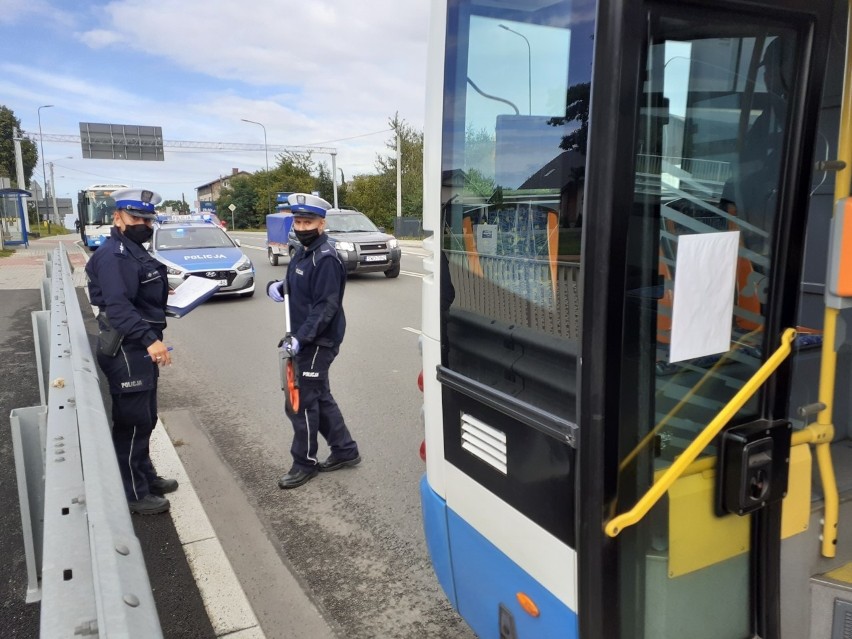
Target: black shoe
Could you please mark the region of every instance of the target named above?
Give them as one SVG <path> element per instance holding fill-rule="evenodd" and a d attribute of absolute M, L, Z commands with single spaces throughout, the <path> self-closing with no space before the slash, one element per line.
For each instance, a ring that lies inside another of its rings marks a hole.
<path fill-rule="evenodd" d="M 292 470 L 280 478 L 278 482 L 279 488 L 286 489 L 291 489 L 301 486 L 317 475 L 320 470 L 316 467 L 310 471 L 296 470 Z"/>
<path fill-rule="evenodd" d="M 168 479 L 157 476 L 155 480 L 149 482 L 149 490 L 151 494 L 162 496 L 162 495 L 176 491 L 178 488 L 178 482 L 174 479 Z"/>
<path fill-rule="evenodd" d="M 319 464 L 319 472 L 329 472 L 344 468 L 342 467 L 354 466 L 360 463 L 361 459 L 360 455 L 348 460 L 344 460 L 336 458 L 331 454 L 327 459 Z"/>
<path fill-rule="evenodd" d="M 170 507 L 170 502 L 166 498 L 152 494 L 149 494 L 139 500 L 129 502 L 129 508 L 131 513 L 143 515 L 150 515 L 168 512 Z"/>

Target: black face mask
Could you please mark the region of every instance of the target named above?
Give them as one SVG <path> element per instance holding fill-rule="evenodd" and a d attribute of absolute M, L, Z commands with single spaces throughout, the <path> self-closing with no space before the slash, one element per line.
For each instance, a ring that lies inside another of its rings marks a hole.
<path fill-rule="evenodd" d="M 301 231 L 296 229 L 294 232 L 296 236 L 299 240 L 302 245 L 307 247 L 311 244 L 318 238 L 320 234 L 319 229 L 314 229 Z"/>
<path fill-rule="evenodd" d="M 143 224 L 141 225 L 127 225 L 123 232 L 124 236 L 131 241 L 141 245 L 141 244 L 150 240 L 153 234 L 153 229 Z"/>

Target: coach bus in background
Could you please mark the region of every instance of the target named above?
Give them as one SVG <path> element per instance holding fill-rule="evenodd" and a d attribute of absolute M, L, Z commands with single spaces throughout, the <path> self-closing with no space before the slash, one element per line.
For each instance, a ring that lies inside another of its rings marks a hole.
<path fill-rule="evenodd" d="M 115 201 L 111 196 L 114 191 L 128 187 L 123 185 L 109 184 L 96 184 L 78 193 L 78 211 L 79 229 L 84 245 L 93 251 L 109 236 L 115 205 Z"/>
<path fill-rule="evenodd" d="M 481 639 L 792 639 L 852 636 L 852 468 L 849 339 L 843 331 L 843 309 L 852 305 L 852 147 L 846 1 L 827 0 L 434 0 L 432 7 L 424 147 L 424 228 L 429 230 L 423 287 L 422 347 L 426 473 L 420 486 L 425 533 L 435 573 L 450 602 Z"/>

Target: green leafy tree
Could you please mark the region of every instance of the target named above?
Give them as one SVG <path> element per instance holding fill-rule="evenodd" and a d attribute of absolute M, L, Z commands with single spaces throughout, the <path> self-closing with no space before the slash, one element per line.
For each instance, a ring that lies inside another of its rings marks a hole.
<path fill-rule="evenodd" d="M 229 207 L 231 203 L 236 207 L 233 214 L 233 225 L 234 229 L 256 227 L 260 225 L 261 216 L 265 214 L 258 211 L 258 204 L 261 202 L 258 197 L 258 192 L 254 183 L 255 176 L 239 176 L 232 179 L 229 186 L 224 188 L 216 202 L 217 211 L 220 218 L 224 219 L 226 223 L 231 224 Z M 261 210 L 265 212 L 265 201 L 261 205 Z"/>
<path fill-rule="evenodd" d="M 346 187 L 346 205 L 362 211 L 378 225 L 393 230 L 396 216 L 397 161 L 396 150 L 397 133 L 399 134 L 401 150 L 402 216 L 421 218 L 423 197 L 422 183 L 423 179 L 423 134 L 401 119 L 398 114 L 388 121 L 395 134 L 385 143 L 389 153 L 377 156 L 376 165 L 377 174 L 356 175 Z"/>
<path fill-rule="evenodd" d="M 389 120 L 389 125 L 394 133 L 394 137 L 385 144 L 390 152 L 386 155 L 377 157 L 376 168 L 380 175 L 391 178 L 392 182 L 391 191 L 385 196 L 390 198 L 395 213 L 396 209 L 396 172 L 397 168 L 396 145 L 396 137 L 400 137 L 401 173 L 401 186 L 402 196 L 401 215 L 408 217 L 422 218 L 423 194 L 423 133 L 401 119 L 398 113 Z"/>
<path fill-rule="evenodd" d="M 376 224 L 392 230 L 396 213 L 395 186 L 395 174 L 384 173 L 377 175 L 359 175 L 354 177 L 347 189 L 347 206 L 358 210 L 364 213 Z"/>
<path fill-rule="evenodd" d="M 25 188 L 30 182 L 34 168 L 38 160 L 38 154 L 37 147 L 34 141 L 25 138 L 21 143 L 22 157 L 25 185 L 17 185 L 17 177 L 13 137 L 13 130 L 17 129 L 20 133 L 21 129 L 20 119 L 16 118 L 13 111 L 6 106 L 0 105 L 0 177 L 4 174 L 11 178 L 11 182 L 19 188 Z"/>
<path fill-rule="evenodd" d="M 179 200 L 166 200 L 156 207 L 157 211 L 163 211 L 169 208 L 181 214 L 188 214 L 190 211 L 189 203 Z"/>
<path fill-rule="evenodd" d="M 286 152 L 275 157 L 277 164 L 272 173 L 271 185 L 273 200 L 276 193 L 281 192 L 305 192 L 309 193 L 316 190 L 316 179 L 314 175 L 315 167 L 311 154 L 307 153 Z"/>

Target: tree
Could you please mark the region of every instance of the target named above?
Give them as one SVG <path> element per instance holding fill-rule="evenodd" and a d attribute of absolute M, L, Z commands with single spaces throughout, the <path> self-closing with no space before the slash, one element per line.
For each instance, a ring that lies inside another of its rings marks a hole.
<path fill-rule="evenodd" d="M 347 193 L 347 206 L 354 208 L 364 213 L 377 225 L 392 229 L 396 213 L 395 186 L 395 174 L 386 173 L 377 175 L 357 175 L 348 186 Z"/>
<path fill-rule="evenodd" d="M 187 202 L 179 200 L 166 200 L 156 207 L 157 211 L 163 211 L 168 208 L 170 208 L 180 214 L 187 214 L 190 212 L 190 208 Z"/>
<path fill-rule="evenodd" d="M 401 215 L 411 217 L 422 218 L 423 194 L 423 133 L 405 122 L 397 113 L 393 118 L 389 120 L 389 126 L 394 130 L 394 137 L 385 144 L 391 152 L 386 156 L 378 156 L 376 163 L 376 168 L 379 174 L 392 179 L 390 192 L 385 195 L 392 202 L 394 213 L 396 209 L 396 137 L 400 136 L 400 153 L 402 158 L 401 177 L 402 207 Z"/>
<path fill-rule="evenodd" d="M 253 183 L 256 175 L 250 176 L 239 176 L 232 179 L 229 186 L 224 188 L 216 202 L 217 211 L 224 212 L 229 210 L 229 205 L 233 203 L 236 207 L 233 214 L 234 224 L 234 229 L 255 227 L 260 226 L 259 216 L 264 214 L 258 213 L 258 204 L 262 202 L 262 207 L 265 212 L 266 201 L 258 198 L 258 192 Z M 228 222 L 227 215 L 224 219 Z"/>
<path fill-rule="evenodd" d="M 16 118 L 13 111 L 6 106 L 0 105 L 0 175 L 5 173 L 18 188 L 24 189 L 30 182 L 34 168 L 38 160 L 38 154 L 37 147 L 34 141 L 25 138 L 21 143 L 22 159 L 25 185 L 17 185 L 17 178 L 13 136 L 13 129 L 21 130 L 20 120 Z"/>

